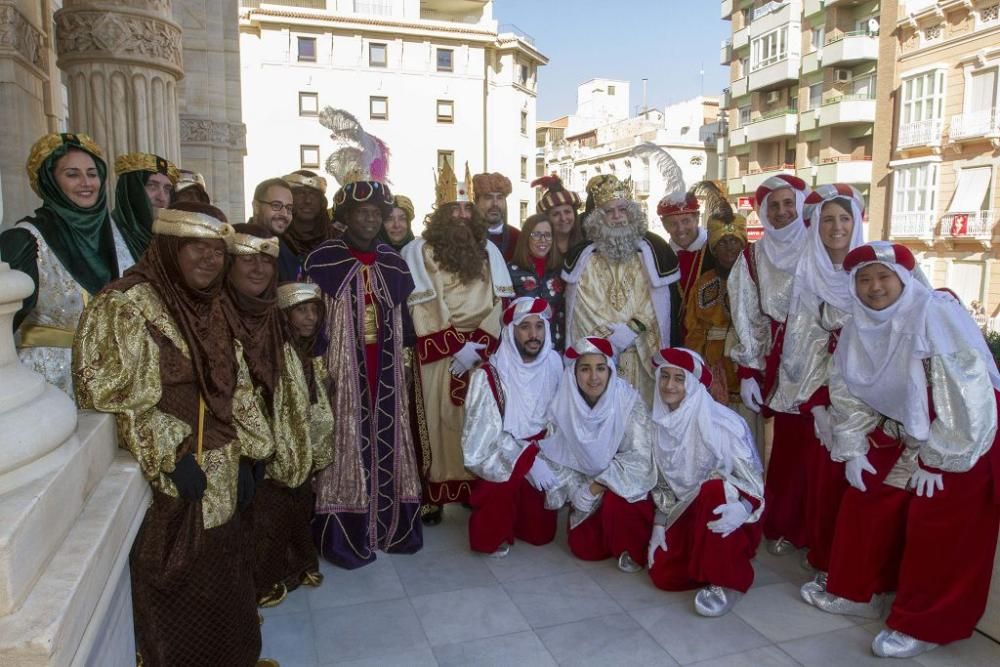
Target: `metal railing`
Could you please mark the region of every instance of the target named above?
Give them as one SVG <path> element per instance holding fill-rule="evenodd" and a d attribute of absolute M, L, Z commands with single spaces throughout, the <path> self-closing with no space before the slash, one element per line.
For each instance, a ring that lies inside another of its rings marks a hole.
<path fill-rule="evenodd" d="M 903 148 L 917 146 L 933 146 L 940 145 L 942 135 L 943 123 L 941 119 L 929 119 L 901 124 L 896 148 Z"/>
<path fill-rule="evenodd" d="M 798 110 L 791 108 L 787 108 L 779 110 L 773 111 L 766 114 L 751 121 L 749 124 L 753 124 L 789 115 L 798 115 Z"/>
<path fill-rule="evenodd" d="M 326 0 L 239 0 L 239 5 L 241 9 L 259 9 L 262 4 L 269 4 L 291 8 L 306 9 L 314 9 L 325 10 L 327 6 Z"/>
<path fill-rule="evenodd" d="M 872 93 L 855 93 L 836 96 L 828 99 L 822 103 L 822 106 L 826 106 L 849 101 L 867 101 L 876 99 L 873 91 Z"/>
<path fill-rule="evenodd" d="M 874 39 L 873 35 L 867 30 L 857 30 L 854 31 L 835 33 L 826 37 L 824 44 L 829 45 L 841 41 L 849 37 L 871 37 Z"/>
<path fill-rule="evenodd" d="M 795 169 L 795 165 L 791 163 L 783 163 L 783 164 L 767 166 L 757 169 L 748 169 L 745 175 L 754 175 L 771 172 L 793 170 Z"/>
<path fill-rule="evenodd" d="M 942 218 L 942 233 L 946 232 L 955 237 L 971 237 L 985 239 L 991 239 L 993 235 L 993 229 L 998 218 L 996 209 L 968 212 L 952 212 Z"/>
<path fill-rule="evenodd" d="M 819 160 L 820 165 L 832 164 L 842 162 L 865 161 L 872 161 L 873 157 L 869 155 L 856 156 L 850 155 L 838 155 L 840 156 L 828 157 Z"/>
<path fill-rule="evenodd" d="M 1000 134 L 1000 110 L 996 109 L 985 110 L 965 113 L 953 116 L 949 128 L 949 136 L 952 141 L 968 138 L 994 136 Z"/>
<path fill-rule="evenodd" d="M 935 226 L 935 213 L 931 212 L 917 212 L 893 213 L 891 217 L 891 225 L 890 232 L 893 237 L 929 239 L 933 237 Z"/>
<path fill-rule="evenodd" d="M 498 34 L 514 34 L 523 41 L 533 46 L 535 45 L 535 38 L 514 24 L 507 23 L 498 25 Z"/>

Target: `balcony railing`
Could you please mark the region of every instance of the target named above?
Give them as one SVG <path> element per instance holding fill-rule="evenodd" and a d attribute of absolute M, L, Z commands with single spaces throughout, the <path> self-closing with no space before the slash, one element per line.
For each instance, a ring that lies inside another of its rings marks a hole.
<path fill-rule="evenodd" d="M 765 16 L 778 10 L 787 5 L 789 0 L 773 0 L 755 9 L 752 15 L 752 21 L 756 21 Z"/>
<path fill-rule="evenodd" d="M 390 0 L 355 0 L 354 5 L 354 13 L 375 16 L 391 16 L 393 11 L 393 2 Z M 326 4 L 321 2 L 318 4 Z"/>
<path fill-rule="evenodd" d="M 910 238 L 929 239 L 933 238 L 935 226 L 935 216 L 933 212 L 908 212 L 906 213 L 893 213 L 891 219 L 891 236 L 899 238 Z"/>
<path fill-rule="evenodd" d="M 951 141 L 960 141 L 973 138 L 996 137 L 1000 134 L 1000 110 L 996 109 L 965 113 L 953 116 L 950 124 L 949 135 Z"/>
<path fill-rule="evenodd" d="M 998 210 L 983 210 L 965 213 L 950 213 L 942 218 L 942 234 L 949 234 L 954 237 L 969 237 L 981 239 L 992 239 L 993 229 L 998 217 Z"/>
<path fill-rule="evenodd" d="M 926 120 L 901 124 L 896 148 L 904 148 L 922 146 L 939 146 L 941 142 L 943 123 L 941 119 L 930 119 Z"/>
<path fill-rule="evenodd" d="M 535 38 L 514 24 L 507 24 L 500 24 L 498 27 L 498 34 L 513 34 L 519 38 L 524 42 L 533 46 L 535 45 Z"/>

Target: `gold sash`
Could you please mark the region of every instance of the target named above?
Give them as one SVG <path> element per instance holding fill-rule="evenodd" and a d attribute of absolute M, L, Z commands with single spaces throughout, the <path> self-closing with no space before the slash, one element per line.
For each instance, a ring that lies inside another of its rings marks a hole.
<path fill-rule="evenodd" d="M 49 347 L 71 349 L 73 345 L 75 330 L 39 324 L 25 324 L 20 329 L 20 335 L 19 348 Z"/>

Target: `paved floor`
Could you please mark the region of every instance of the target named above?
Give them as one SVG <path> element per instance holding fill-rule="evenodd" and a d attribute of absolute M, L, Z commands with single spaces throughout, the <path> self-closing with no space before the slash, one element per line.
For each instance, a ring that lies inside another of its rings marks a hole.
<path fill-rule="evenodd" d="M 756 562 L 756 583 L 728 616 L 714 620 L 698 617 L 692 609 L 693 592 L 669 593 L 655 589 L 645 573 L 622 574 L 612 560 L 596 563 L 582 562 L 570 556 L 562 530 L 554 543 L 541 548 L 519 543 L 504 560 L 494 560 L 469 552 L 466 533 L 467 510 L 451 505 L 442 524 L 425 531 L 425 548 L 416 555 L 385 556 L 361 570 L 346 571 L 324 564 L 325 582 L 319 589 L 298 589 L 280 606 L 264 611 L 264 656 L 278 659 L 283 667 L 309 667 L 331 665 L 413 666 L 434 665 L 506 665 L 525 667 L 540 665 L 724 665 L 759 667 L 795 665 L 901 667 L 905 666 L 1000 666 L 1000 645 L 981 635 L 935 650 L 914 660 L 882 660 L 872 657 L 869 643 L 882 624 L 828 614 L 805 605 L 798 597 L 798 586 L 809 579 L 795 554 L 777 559 L 762 550 Z"/>

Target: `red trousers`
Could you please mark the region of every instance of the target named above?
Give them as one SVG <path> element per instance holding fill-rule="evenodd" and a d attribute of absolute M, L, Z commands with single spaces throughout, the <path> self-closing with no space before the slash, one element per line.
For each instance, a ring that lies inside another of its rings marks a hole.
<path fill-rule="evenodd" d="M 765 479 L 765 501 L 762 522 L 763 535 L 771 541 L 783 537 L 799 548 L 808 545 L 808 532 L 805 513 L 808 463 L 811 450 L 816 440 L 811 414 L 803 415 L 777 412 L 774 417 L 772 450 Z"/>
<path fill-rule="evenodd" d="M 745 524 L 727 537 L 723 537 L 707 528 L 707 523 L 720 518 L 712 512 L 715 508 L 726 502 L 723 481 L 717 479 L 704 482 L 696 499 L 666 532 L 667 551 L 657 550 L 649 575 L 656 587 L 668 591 L 690 590 L 710 584 L 746 592 L 753 582 L 754 573 L 751 561 L 760 542 L 761 530 L 759 523 Z"/>
<path fill-rule="evenodd" d="M 505 542 L 512 545 L 519 539 L 534 545 L 543 545 L 553 541 L 557 528 L 557 512 L 545 509 L 545 494 L 531 486 L 525 476 L 530 469 L 538 452 L 538 446 L 532 443 L 520 456 L 508 481 L 499 483 L 478 479 L 473 482 L 470 497 L 472 511 L 469 521 L 469 537 L 471 550 L 484 553 L 493 553 Z"/>
<path fill-rule="evenodd" d="M 575 528 L 568 530 L 568 541 L 571 552 L 580 559 L 595 561 L 618 556 L 627 551 L 635 562 L 644 566 L 646 562 L 647 550 L 655 512 L 653 502 L 649 497 L 634 503 L 630 503 L 608 490 L 604 490 L 599 508 L 593 514 Z"/>
<path fill-rule="evenodd" d="M 943 473 L 943 491 L 935 491 L 933 498 L 916 496 L 912 491 L 889 487 L 881 482 L 903 450 L 899 447 L 872 448 L 867 455 L 880 474 L 864 476 L 868 491 L 863 493 L 852 488 L 845 492 L 838 517 L 827 588 L 830 593 L 863 603 L 879 592 L 898 591 L 886 626 L 921 640 L 942 644 L 969 637 L 986 606 L 1000 521 L 1000 505 L 994 495 L 995 473 L 1000 462 L 1000 447 L 995 440 L 992 449 L 965 473 Z M 871 436 L 876 445 L 886 445 L 891 440 L 878 430 Z"/>
<path fill-rule="evenodd" d="M 842 498 L 849 486 L 846 480 L 843 463 L 833 461 L 828 450 L 816 439 L 811 446 L 807 472 L 807 487 L 805 511 L 805 521 L 807 529 L 808 561 L 812 567 L 824 572 L 828 571 L 837 518 Z"/>

